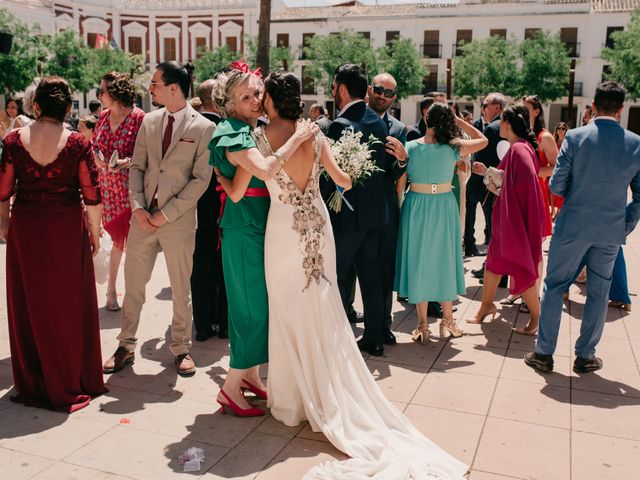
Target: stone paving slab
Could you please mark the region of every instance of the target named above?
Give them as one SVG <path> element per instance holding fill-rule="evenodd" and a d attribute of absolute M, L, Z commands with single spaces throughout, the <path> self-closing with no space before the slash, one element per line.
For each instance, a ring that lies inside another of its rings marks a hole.
<path fill-rule="evenodd" d="M 461 338 L 438 339 L 438 322 L 431 318 L 432 341 L 425 346 L 411 342 L 410 333 L 417 323 L 414 305 L 394 303 L 394 326 L 399 344 L 386 348 L 383 358 L 365 356 L 368 367 L 385 394 L 424 434 L 471 467 L 470 480 L 585 480 L 633 480 L 640 474 L 640 315 L 635 311 L 609 310 L 603 338 L 598 350 L 606 365 L 601 371 L 585 375 L 572 373 L 573 345 L 579 332 L 586 291 L 583 285 L 572 286 L 570 300 L 565 305 L 553 375 L 540 375 L 524 365 L 521 357 L 534 346 L 534 339 L 515 335 L 510 328 L 526 323 L 527 315 L 519 312 L 517 306 L 502 306 L 496 320 L 479 325 L 464 324 L 463 319 L 473 315 L 480 304 L 480 283 L 467 274 L 467 290 L 454 314 L 467 334 Z M 319 433 L 312 432 L 308 424 L 288 428 L 270 417 L 243 419 L 219 414 L 215 399 L 229 366 L 228 344 L 218 338 L 195 344 L 192 352 L 199 369 L 194 378 L 177 377 L 166 342 L 171 312 L 169 283 L 163 256 L 159 256 L 147 293 L 148 300 L 142 314 L 135 365 L 106 378 L 110 391 L 73 416 L 14 404 L 8 400 L 13 391 L 5 302 L 0 303 L 0 478 L 49 480 L 84 479 L 94 480 L 200 478 L 210 480 L 228 479 L 299 480 L 312 465 L 329 460 L 346 458 Z M 640 231 L 631 235 L 625 249 L 632 300 L 640 289 Z M 119 314 L 100 310 L 103 357 L 113 353 L 119 326 Z M 205 449 L 205 461 L 200 472 L 184 473 L 176 458 L 191 445 Z M 0 245 L 0 289 L 5 293 L 4 245 Z M 465 270 L 480 267 L 483 258 L 465 259 Z M 100 306 L 104 304 L 105 286 L 98 286 Z M 508 293 L 499 288 L 497 301 Z M 358 335 L 362 324 L 353 329 Z M 118 289 L 123 289 L 121 274 Z"/>

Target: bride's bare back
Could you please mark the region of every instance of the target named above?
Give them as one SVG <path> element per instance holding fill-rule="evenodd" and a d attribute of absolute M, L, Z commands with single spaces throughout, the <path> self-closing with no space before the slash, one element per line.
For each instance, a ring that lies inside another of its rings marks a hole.
<path fill-rule="evenodd" d="M 313 167 L 315 159 L 315 139 L 312 137 L 306 141 L 299 147 L 285 164 L 284 169 L 289 178 L 296 184 L 300 191 L 305 192 L 310 177 L 313 171 Z M 292 120 L 291 124 L 287 123 L 270 124 L 265 127 L 265 135 L 273 151 L 276 151 L 288 140 L 295 130 L 295 124 Z M 291 128 L 283 128 L 286 126 Z"/>

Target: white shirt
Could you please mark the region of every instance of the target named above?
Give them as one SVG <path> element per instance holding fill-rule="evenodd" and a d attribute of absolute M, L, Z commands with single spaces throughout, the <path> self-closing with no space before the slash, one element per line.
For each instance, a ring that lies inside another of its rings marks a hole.
<path fill-rule="evenodd" d="M 340 110 L 340 112 L 339 116 L 343 116 L 347 109 L 353 105 L 359 102 L 364 102 L 364 100 L 362 99 L 356 99 L 346 104 L 343 109 Z"/>
<path fill-rule="evenodd" d="M 164 133 L 166 128 L 168 124 L 168 118 L 170 114 L 175 118 L 172 127 L 172 141 L 176 135 L 180 125 L 184 120 L 186 116 L 187 110 L 186 104 L 185 107 L 178 111 L 172 113 L 165 109 L 165 113 L 163 116 L 162 131 L 162 135 L 164 138 Z"/>

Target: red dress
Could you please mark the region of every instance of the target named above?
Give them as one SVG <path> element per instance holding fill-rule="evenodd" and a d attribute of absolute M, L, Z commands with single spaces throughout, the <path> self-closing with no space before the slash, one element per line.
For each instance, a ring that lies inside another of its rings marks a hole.
<path fill-rule="evenodd" d="M 550 202 L 549 177 L 538 177 L 539 182 L 542 195 L 542 199 L 544 203 L 545 213 L 543 238 L 551 235 L 553 226 L 552 223 L 550 207 Z M 537 138 L 538 149 L 538 153 L 540 160 L 540 167 L 546 167 L 550 165 L 543 150 L 540 146 L 541 144 L 542 135 L 547 132 L 544 128 L 539 134 Z"/>
<path fill-rule="evenodd" d="M 118 249 L 124 250 L 128 234 L 131 215 L 128 178 L 129 174 L 128 167 L 114 171 L 110 169 L 100 171 L 99 180 L 101 189 L 103 210 L 103 225 Z M 132 158 L 136 138 L 145 113 L 135 106 L 130 114 L 126 117 L 113 133 L 109 124 L 110 113 L 109 109 L 102 112 L 94 130 L 93 145 L 102 152 L 106 162 L 110 159 L 114 151 L 118 151 L 119 158 Z"/>
<path fill-rule="evenodd" d="M 486 269 L 495 274 L 511 276 L 510 291 L 512 295 L 519 295 L 535 284 L 538 274 L 538 266 L 542 257 L 542 237 L 545 221 L 544 203 L 538 181 L 539 168 L 537 158 L 531 145 L 523 141 L 519 141 L 513 144 L 498 166 L 504 172 L 500 195 L 496 197 L 492 213 L 492 233 L 486 259 Z"/>
<path fill-rule="evenodd" d="M 0 165 L 0 201 L 8 201 L 15 192 L 16 197 L 11 212 L 7 243 L 6 266 L 8 317 L 12 367 L 15 387 L 19 394 L 11 400 L 30 405 L 72 412 L 87 406 L 91 398 L 107 391 L 103 383 L 98 312 L 92 258 L 81 199 L 87 206 L 101 203 L 96 171 L 89 142 L 77 132 L 72 134 L 54 162 L 43 167 L 36 163 L 25 149 L 16 129 L 5 138 Z"/>

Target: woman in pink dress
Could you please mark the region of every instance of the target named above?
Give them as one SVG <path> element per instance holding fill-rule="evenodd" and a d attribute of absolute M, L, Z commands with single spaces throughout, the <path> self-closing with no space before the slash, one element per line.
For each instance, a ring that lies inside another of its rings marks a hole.
<path fill-rule="evenodd" d="M 72 106 L 71 91 L 66 81 L 58 77 L 45 77 L 37 87 L 33 112 L 38 120 L 29 126 L 15 130 L 6 137 L 0 161 L 0 236 L 7 241 L 6 269 L 8 318 L 13 376 L 17 394 L 12 400 L 29 405 L 73 412 L 88 405 L 91 398 L 107 391 L 103 383 L 97 302 L 92 259 L 99 247 L 101 208 L 100 190 L 90 144 L 82 135 L 65 129 L 62 122 Z M 9 201 L 15 193 L 15 200 L 10 212 Z"/>
<path fill-rule="evenodd" d="M 113 247 L 111 252 L 108 279 L 106 309 L 115 312 L 120 308 L 117 300 L 116 283 L 118 271 L 129 230 L 131 211 L 128 188 L 129 166 L 137 135 L 145 113 L 134 105 L 135 95 L 133 82 L 128 75 L 115 72 L 110 72 L 103 77 L 97 94 L 104 107 L 94 131 L 93 144 L 96 155 L 96 163 L 100 169 L 100 183 L 103 200 L 103 226 L 113 240 Z"/>
<path fill-rule="evenodd" d="M 530 129 L 529 111 L 522 103 L 505 108 L 503 112 L 500 127 L 500 136 L 510 141 L 511 147 L 496 169 L 487 167 L 479 162 L 475 162 L 472 172 L 486 176 L 487 188 L 496 194 L 492 217 L 492 235 L 486 259 L 481 307 L 473 319 L 468 319 L 467 323 L 481 323 L 487 315 L 496 316 L 497 309 L 493 302 L 502 274 L 511 276 L 510 294 L 516 296 L 521 294 L 530 311 L 530 322 L 523 328 L 515 329 L 516 333 L 536 335 L 540 306 L 536 285 L 539 275 L 539 267 L 542 257 L 542 242 L 545 224 L 545 206 L 538 181 L 540 165 L 536 152 L 538 147 L 534 132 Z"/>

